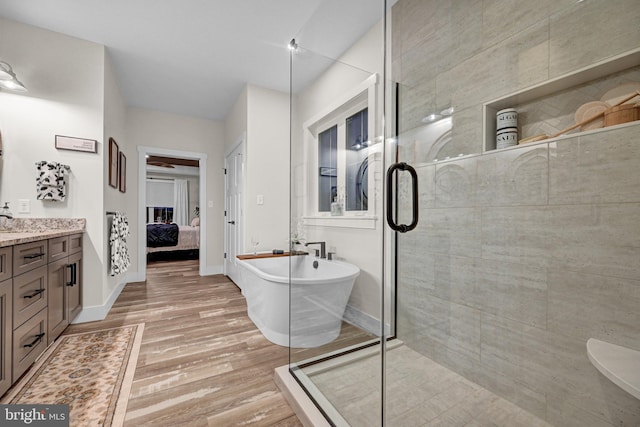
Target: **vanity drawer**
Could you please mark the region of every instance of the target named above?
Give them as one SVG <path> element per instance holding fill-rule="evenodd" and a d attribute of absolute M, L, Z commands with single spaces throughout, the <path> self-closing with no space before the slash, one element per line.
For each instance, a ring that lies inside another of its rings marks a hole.
<path fill-rule="evenodd" d="M 47 240 L 42 240 L 40 241 L 26 243 L 14 246 L 13 253 L 13 273 L 14 277 L 31 270 L 47 264 Z"/>
<path fill-rule="evenodd" d="M 15 329 L 41 310 L 47 307 L 47 265 L 35 269 L 13 278 L 13 328 Z"/>
<path fill-rule="evenodd" d="M 69 242 L 69 255 L 79 252 L 82 252 L 83 246 L 83 233 L 78 233 L 80 234 L 76 234 L 68 236 Z"/>
<path fill-rule="evenodd" d="M 48 262 L 50 263 L 60 259 L 66 258 L 69 254 L 69 240 L 67 235 L 62 237 L 53 238 L 48 240 Z"/>
<path fill-rule="evenodd" d="M 31 365 L 46 348 L 47 344 L 47 310 L 43 309 L 21 326 L 13 331 L 13 380 L 16 381 Z"/>
<path fill-rule="evenodd" d="M 12 261 L 12 256 L 13 252 L 12 247 L 5 247 L 0 249 L 0 281 L 6 280 L 12 277 L 12 272 L 13 268 Z"/>

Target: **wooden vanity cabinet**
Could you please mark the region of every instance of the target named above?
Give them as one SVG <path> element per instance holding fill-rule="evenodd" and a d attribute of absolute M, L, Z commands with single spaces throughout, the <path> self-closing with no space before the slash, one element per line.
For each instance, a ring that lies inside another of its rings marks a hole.
<path fill-rule="evenodd" d="M 12 351 L 12 382 L 17 381 L 28 368 L 47 347 L 47 319 L 48 289 L 47 278 L 48 244 L 47 239 L 13 246 L 13 272 Z"/>
<path fill-rule="evenodd" d="M 12 384 L 12 303 L 13 299 L 12 294 L 13 288 L 12 279 L 10 278 L 0 282 L 0 397 L 9 389 Z M 1 251 L 7 248 L 0 248 Z M 11 248 L 8 248 L 10 253 Z"/>
<path fill-rule="evenodd" d="M 55 340 L 82 309 L 82 292 L 81 288 L 82 266 L 82 233 L 9 246 L 0 248 L 0 396 L 4 394 L 25 372 L 51 343 Z"/>
<path fill-rule="evenodd" d="M 82 235 L 70 235 L 49 240 L 49 248 L 56 248 L 54 259 L 48 266 L 48 284 L 49 288 L 48 299 L 48 343 L 50 344 L 58 337 L 81 310 L 82 306 L 81 283 Z M 50 251 L 50 259 L 52 258 Z"/>

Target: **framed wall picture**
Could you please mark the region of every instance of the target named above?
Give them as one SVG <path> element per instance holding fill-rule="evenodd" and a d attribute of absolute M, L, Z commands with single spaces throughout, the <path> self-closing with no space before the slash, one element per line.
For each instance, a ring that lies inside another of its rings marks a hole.
<path fill-rule="evenodd" d="M 124 153 L 120 151 L 119 156 L 119 191 L 123 193 L 127 192 L 126 191 L 126 157 Z"/>
<path fill-rule="evenodd" d="M 118 180 L 119 176 L 118 172 L 119 156 L 119 148 L 117 143 L 113 138 L 109 138 L 109 185 L 115 188 L 118 188 Z"/>

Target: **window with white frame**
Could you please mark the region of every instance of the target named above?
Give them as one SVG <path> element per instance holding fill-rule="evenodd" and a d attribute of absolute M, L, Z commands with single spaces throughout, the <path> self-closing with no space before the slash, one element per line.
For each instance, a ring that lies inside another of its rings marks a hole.
<path fill-rule="evenodd" d="M 376 76 L 374 75 L 353 91 L 352 95 L 329 110 L 317 120 L 308 121 L 305 125 L 307 133 L 307 143 L 308 187 L 310 191 L 307 206 L 307 218 L 324 218 L 330 226 L 332 221 L 351 219 L 374 216 L 374 203 L 369 201 L 369 195 L 374 186 L 369 172 L 372 165 L 374 149 L 370 135 L 373 135 L 374 123 L 368 118 L 375 117 L 375 90 Z M 358 227 L 354 222 L 350 220 L 351 225 Z"/>

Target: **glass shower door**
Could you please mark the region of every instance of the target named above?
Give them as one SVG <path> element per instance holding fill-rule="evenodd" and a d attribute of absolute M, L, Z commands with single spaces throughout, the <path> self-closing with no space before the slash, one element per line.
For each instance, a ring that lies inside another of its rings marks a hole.
<path fill-rule="evenodd" d="M 640 182 L 639 120 L 609 121 L 618 110 L 638 108 L 632 98 L 640 86 L 638 22 L 640 3 L 623 0 L 605 3 L 592 1 L 466 1 L 456 2 L 399 0 L 393 4 L 386 32 L 389 79 L 400 83 L 387 93 L 387 164 L 392 166 L 388 191 L 387 261 L 391 274 L 386 305 L 394 308 L 391 323 L 395 338 L 387 341 L 384 353 L 384 425 L 393 426 L 549 426 L 636 426 L 640 421 L 638 399 L 614 383 L 593 364 L 600 348 L 640 351 L 638 257 L 640 198 L 635 186 Z"/>

